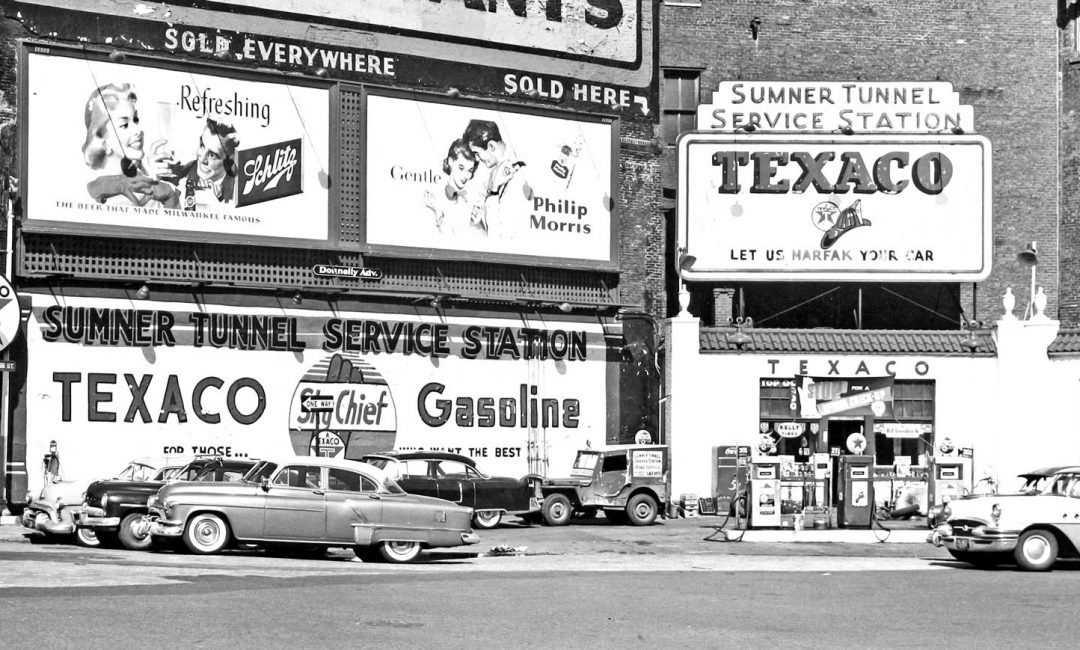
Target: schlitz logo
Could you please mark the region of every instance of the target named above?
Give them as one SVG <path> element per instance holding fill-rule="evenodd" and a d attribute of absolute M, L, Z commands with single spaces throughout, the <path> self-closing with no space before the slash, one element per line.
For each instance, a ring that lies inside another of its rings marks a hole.
<path fill-rule="evenodd" d="M 240 190 L 237 202 L 238 207 L 299 194 L 303 191 L 302 184 L 301 139 L 287 141 L 240 151 L 237 156 L 240 168 Z"/>
<path fill-rule="evenodd" d="M 835 244 L 842 235 L 855 228 L 863 226 L 870 226 L 872 222 L 863 218 L 862 213 L 861 200 L 857 200 L 850 206 L 841 211 L 837 204 L 831 201 L 826 201 L 816 204 L 811 213 L 812 224 L 818 229 L 825 232 L 820 244 L 822 250 L 827 250 Z"/>

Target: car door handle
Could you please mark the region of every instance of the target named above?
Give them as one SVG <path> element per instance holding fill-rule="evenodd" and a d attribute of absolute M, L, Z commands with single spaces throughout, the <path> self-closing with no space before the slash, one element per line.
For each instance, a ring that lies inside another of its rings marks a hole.
<path fill-rule="evenodd" d="M 378 500 L 382 499 L 381 498 L 378 494 L 370 494 L 368 495 L 367 495 L 369 499 Z"/>
<path fill-rule="evenodd" d="M 320 490 L 313 490 L 313 494 L 320 495 L 324 495 L 324 491 Z"/>

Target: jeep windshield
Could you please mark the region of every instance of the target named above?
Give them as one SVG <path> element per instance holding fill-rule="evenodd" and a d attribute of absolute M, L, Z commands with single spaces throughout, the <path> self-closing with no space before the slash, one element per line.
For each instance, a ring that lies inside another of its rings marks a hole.
<path fill-rule="evenodd" d="M 574 463 L 570 476 L 587 476 L 591 477 L 597 464 L 600 454 L 596 452 L 579 451 Z"/>

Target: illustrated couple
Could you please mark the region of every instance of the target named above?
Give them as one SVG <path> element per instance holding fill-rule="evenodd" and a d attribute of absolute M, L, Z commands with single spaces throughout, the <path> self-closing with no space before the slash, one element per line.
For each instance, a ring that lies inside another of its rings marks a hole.
<path fill-rule="evenodd" d="M 87 184 L 90 197 L 101 203 L 129 203 L 136 206 L 179 208 L 187 210 L 204 209 L 235 200 L 236 171 L 235 154 L 239 141 L 236 128 L 208 117 L 201 133 L 195 159 L 184 163 L 176 161 L 166 139 L 157 140 L 147 149 L 144 142 L 145 134 L 140 122 L 135 90 L 130 83 L 115 84 L 111 83 L 99 87 L 91 93 L 84 110 L 85 139 L 82 149 L 86 166 L 102 173 Z"/>
<path fill-rule="evenodd" d="M 526 179 L 524 164 L 504 140 L 496 123 L 488 120 L 470 120 L 461 138 L 451 144 L 442 165 L 447 180 L 441 197 L 430 191 L 425 191 L 425 205 L 434 212 L 436 228 L 443 233 L 459 235 L 499 236 L 507 225 L 501 215 L 507 205 L 519 200 L 532 201 L 532 191 Z"/>

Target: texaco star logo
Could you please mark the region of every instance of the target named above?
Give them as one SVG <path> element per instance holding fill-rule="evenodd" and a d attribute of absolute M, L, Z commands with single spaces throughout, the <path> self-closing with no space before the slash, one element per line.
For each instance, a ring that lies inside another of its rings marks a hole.
<path fill-rule="evenodd" d="M 811 215 L 812 222 L 815 227 L 822 232 L 826 232 L 835 225 L 838 216 L 840 212 L 838 205 L 830 201 L 819 202 L 812 210 Z"/>

